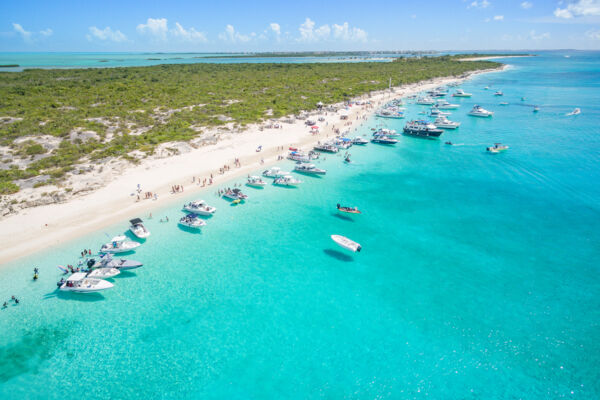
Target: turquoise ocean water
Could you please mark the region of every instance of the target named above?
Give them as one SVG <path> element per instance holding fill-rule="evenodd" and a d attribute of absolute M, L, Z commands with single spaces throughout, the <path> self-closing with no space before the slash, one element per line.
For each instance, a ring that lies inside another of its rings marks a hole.
<path fill-rule="evenodd" d="M 548 53 L 532 58 L 508 59 L 510 70 L 478 76 L 460 87 L 474 95 L 472 99 L 451 99 L 462 104 L 449 118 L 463 123 L 457 131 L 445 133 L 439 141 L 402 137 L 395 147 L 373 145 L 350 149 L 354 163 L 345 166 L 340 156 L 327 156 L 317 164 L 329 171 L 324 178 L 302 177 L 305 183 L 297 189 L 268 187 L 263 190 L 247 189 L 251 197 L 244 205 L 232 206 L 209 191 L 197 196 L 219 208 L 199 235 L 178 229 L 179 206 L 156 210 L 147 224 L 153 235 L 130 257 L 145 262 L 144 268 L 113 278 L 114 288 L 96 296 L 57 293 L 55 283 L 61 276 L 55 265 L 75 262 L 82 248 L 98 249 L 107 236 L 126 231 L 127 221 L 67 244 L 0 267 L 0 302 L 15 294 L 22 302 L 0 311 L 0 399 L 202 399 L 327 398 L 541 399 L 560 398 L 595 399 L 600 398 L 600 151 L 600 53 Z M 362 243 L 362 253 L 351 254 L 336 246 L 328 236 L 339 233 Z M 475 102 L 496 113 L 492 119 L 478 119 L 465 115 Z M 365 135 L 378 123 L 400 131 L 405 121 L 373 119 L 360 130 Z M 363 215 L 351 217 L 336 214 L 335 203 L 359 206 Z M 485 147 L 496 142 L 507 144 L 511 150 L 499 155 L 486 154 Z M 417 117 L 424 106 L 408 105 L 407 115 Z M 40 266 L 40 281 L 31 281 L 33 266 Z M 564 116 L 576 106 L 583 110 L 580 116 Z M 160 224 L 157 220 L 167 214 L 172 223 Z M 492 95 L 496 89 L 506 93 L 501 99 Z M 534 103 L 541 107 L 539 114 L 532 113 Z"/>

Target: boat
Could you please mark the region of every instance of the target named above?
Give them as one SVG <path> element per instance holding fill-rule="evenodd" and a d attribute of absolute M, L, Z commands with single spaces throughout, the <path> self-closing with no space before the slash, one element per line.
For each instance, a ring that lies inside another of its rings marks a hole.
<path fill-rule="evenodd" d="M 452 114 L 441 110 L 435 106 L 433 106 L 430 110 L 430 111 L 429 115 L 433 117 L 433 116 L 437 117 L 438 116 L 446 116 Z"/>
<path fill-rule="evenodd" d="M 456 104 L 449 103 L 448 101 L 441 99 L 443 100 L 438 101 L 436 105 L 437 108 L 441 110 L 447 110 L 456 109 L 460 107 L 460 105 Z"/>
<path fill-rule="evenodd" d="M 383 109 L 376 113 L 376 117 L 381 118 L 400 119 L 404 118 L 404 114 L 402 111 L 387 109 Z"/>
<path fill-rule="evenodd" d="M 129 230 L 137 237 L 141 239 L 144 239 L 150 236 L 150 232 L 147 229 L 143 224 L 143 221 L 139 218 L 135 218 L 131 220 L 130 221 L 130 225 Z"/>
<path fill-rule="evenodd" d="M 332 153 L 336 153 L 339 151 L 338 147 L 333 144 L 329 143 L 325 143 L 323 144 L 319 144 L 313 147 L 315 151 Z"/>
<path fill-rule="evenodd" d="M 100 279 L 87 277 L 86 273 L 78 272 L 71 275 L 65 281 L 64 279 L 59 282 L 59 290 L 80 293 L 91 293 L 111 288 L 115 285 L 107 281 Z"/>
<path fill-rule="evenodd" d="M 246 185 L 257 188 L 261 188 L 265 187 L 267 183 L 260 177 L 258 176 L 249 176 L 247 180 Z"/>
<path fill-rule="evenodd" d="M 230 189 L 226 191 L 223 195 L 223 197 L 224 197 L 231 200 L 240 200 L 240 201 L 244 200 L 248 198 L 248 196 L 243 193 L 242 192 L 239 188 L 233 188 L 235 189 Z"/>
<path fill-rule="evenodd" d="M 533 110 L 534 114 L 535 112 L 539 112 L 540 111 L 540 107 L 538 106 L 534 106 Z"/>
<path fill-rule="evenodd" d="M 94 269 L 88 272 L 86 276 L 92 278 L 104 279 L 113 277 L 119 274 L 121 274 L 120 273 L 119 269 L 112 267 L 108 267 L 106 268 L 100 268 Z"/>
<path fill-rule="evenodd" d="M 353 207 L 341 206 L 338 202 L 337 206 L 337 210 L 342 212 L 354 214 L 361 214 L 357 207 Z"/>
<path fill-rule="evenodd" d="M 211 216 L 216 212 L 216 208 L 208 205 L 204 200 L 198 200 L 187 203 L 183 207 L 184 210 L 195 214 L 206 216 Z"/>
<path fill-rule="evenodd" d="M 369 143 L 369 141 L 365 139 L 360 136 L 359 136 L 352 139 L 352 143 L 355 145 L 365 145 Z"/>
<path fill-rule="evenodd" d="M 491 153 L 494 154 L 496 154 L 500 152 L 508 150 L 509 147 L 501 144 L 502 143 L 495 143 L 494 146 L 487 147 L 486 150 Z"/>
<path fill-rule="evenodd" d="M 461 89 L 457 89 L 455 93 L 451 96 L 456 97 L 471 97 L 472 95 L 471 93 L 467 93 L 465 92 Z"/>
<path fill-rule="evenodd" d="M 489 117 L 493 116 L 493 112 L 486 110 L 480 106 L 479 105 L 475 105 L 472 110 L 467 114 L 469 115 L 479 117 Z"/>
<path fill-rule="evenodd" d="M 447 117 L 443 116 L 437 117 L 433 124 L 438 128 L 447 129 L 455 129 L 459 127 L 460 123 L 458 122 L 450 121 Z"/>
<path fill-rule="evenodd" d="M 100 250 L 100 253 L 121 253 L 131 251 L 140 246 L 140 243 L 132 241 L 128 241 L 125 236 L 117 236 L 112 238 L 110 242 L 103 245 Z"/>
<path fill-rule="evenodd" d="M 356 252 L 360 252 L 362 248 L 361 247 L 359 243 L 355 242 L 348 238 L 340 235 L 331 235 L 331 239 L 339 245 L 344 248 L 351 251 Z"/>
<path fill-rule="evenodd" d="M 283 186 L 296 186 L 302 183 L 302 181 L 296 179 L 290 175 L 286 175 L 286 176 L 276 178 L 273 183 L 276 185 Z"/>
<path fill-rule="evenodd" d="M 179 225 L 185 226 L 191 228 L 198 229 L 206 225 L 206 221 L 205 221 L 201 219 L 195 214 L 189 214 L 187 215 L 182 217 L 179 221 Z"/>
<path fill-rule="evenodd" d="M 437 128 L 435 125 L 428 121 L 424 120 L 414 120 L 407 123 L 403 129 L 403 133 L 410 136 L 430 138 L 436 138 L 440 136 L 443 132 L 443 130 Z"/>
<path fill-rule="evenodd" d="M 493 94 L 496 96 L 503 96 L 503 92 L 501 91 L 497 91 Z"/>
<path fill-rule="evenodd" d="M 422 97 L 417 99 L 416 104 L 423 105 L 431 105 L 435 104 L 435 102 L 432 98 L 427 96 L 428 97 Z"/>
<path fill-rule="evenodd" d="M 326 174 L 326 170 L 318 168 L 313 164 L 307 163 L 298 163 L 294 168 L 295 171 L 301 173 L 313 175 L 324 175 Z"/>
<path fill-rule="evenodd" d="M 503 106 L 509 105 L 509 103 L 507 102 L 500 102 L 502 103 L 498 103 Z"/>
<path fill-rule="evenodd" d="M 334 142 L 335 146 L 339 149 L 343 149 L 346 150 L 352 147 L 352 142 L 350 138 L 344 137 L 337 137 Z"/>
<path fill-rule="evenodd" d="M 111 254 L 106 254 L 101 256 L 98 262 L 94 258 L 87 260 L 87 266 L 90 268 L 97 266 L 100 268 L 116 268 L 119 270 L 129 270 L 138 268 L 144 265 L 143 263 L 134 260 L 120 259 L 114 260 Z"/>
<path fill-rule="evenodd" d="M 385 145 L 391 144 L 395 144 L 399 141 L 397 139 L 391 138 L 384 135 L 375 135 L 371 140 L 371 142 L 381 144 L 387 144 Z"/>
<path fill-rule="evenodd" d="M 289 174 L 289 172 L 285 171 L 280 171 L 282 170 L 278 167 L 273 167 L 269 169 L 264 171 L 263 171 L 262 175 L 266 177 L 272 178 L 276 178 L 285 175 Z"/>
<path fill-rule="evenodd" d="M 310 157 L 306 154 L 302 152 L 298 151 L 293 151 L 289 153 L 287 157 L 289 160 L 306 162 L 310 161 Z"/>
<path fill-rule="evenodd" d="M 565 114 L 568 116 L 579 115 L 581 112 L 580 108 L 575 108 L 572 112 Z"/>
<path fill-rule="evenodd" d="M 396 130 L 384 128 L 381 128 L 373 132 L 373 136 L 385 136 L 390 137 L 399 136 L 399 135 Z"/>
<path fill-rule="evenodd" d="M 489 90 L 489 86 L 485 86 L 487 87 L 484 87 L 484 90 Z"/>

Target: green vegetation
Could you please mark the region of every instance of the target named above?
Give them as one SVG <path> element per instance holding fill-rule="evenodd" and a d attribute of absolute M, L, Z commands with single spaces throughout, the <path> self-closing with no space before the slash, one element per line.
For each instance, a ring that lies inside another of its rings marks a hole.
<path fill-rule="evenodd" d="M 315 108 L 317 102 L 336 103 L 367 92 L 387 88 L 390 76 L 394 85 L 406 84 L 441 76 L 456 76 L 471 71 L 497 67 L 498 63 L 483 61 L 460 62 L 453 56 L 422 58 L 404 58 L 388 63 L 226 64 L 193 64 L 101 69 L 29 70 L 16 73 L 0 72 L 0 115 L 23 119 L 0 124 L 0 145 L 12 147 L 18 154 L 28 156 L 43 155 L 23 168 L 0 169 L 0 193 L 9 193 L 18 190 L 13 181 L 46 174 L 56 180 L 72 169 L 84 157 L 93 160 L 111 156 L 124 157 L 133 150 L 153 151 L 155 146 L 165 142 L 190 140 L 200 134 L 192 128 L 224 125 L 229 120 L 240 126 L 265 120 L 266 111 L 270 110 L 275 118 Z M 60 145 L 49 153 L 39 144 L 31 142 L 15 145 L 14 139 L 34 135 L 51 135 L 61 139 Z M 71 133 L 81 131 L 94 131 L 98 136 L 72 140 Z M 149 130 L 136 135 L 131 131 L 145 127 Z"/>

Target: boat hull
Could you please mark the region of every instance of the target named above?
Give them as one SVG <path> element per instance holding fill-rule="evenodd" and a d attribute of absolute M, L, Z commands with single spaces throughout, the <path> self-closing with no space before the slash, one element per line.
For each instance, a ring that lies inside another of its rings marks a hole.
<path fill-rule="evenodd" d="M 424 131 L 417 131 L 405 128 L 403 131 L 404 135 L 422 138 L 438 138 L 443 132 L 444 131 L 440 129 Z"/>

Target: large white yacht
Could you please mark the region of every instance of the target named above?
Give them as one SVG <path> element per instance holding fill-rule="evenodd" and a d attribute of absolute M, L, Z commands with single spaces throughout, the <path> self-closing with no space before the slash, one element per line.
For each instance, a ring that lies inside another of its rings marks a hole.
<path fill-rule="evenodd" d="M 445 110 L 456 109 L 460 107 L 460 105 L 450 103 L 444 99 L 440 100 L 439 100 L 436 105 L 438 109 L 443 110 Z"/>
<path fill-rule="evenodd" d="M 422 97 L 417 99 L 416 104 L 423 105 L 431 105 L 435 104 L 435 102 L 432 98 L 427 96 L 428 97 Z"/>
<path fill-rule="evenodd" d="M 480 106 L 479 105 L 475 105 L 468 115 L 479 117 L 489 117 L 493 116 L 493 112 L 486 110 Z"/>
<path fill-rule="evenodd" d="M 283 186 L 296 186 L 302 183 L 302 181 L 296 179 L 290 175 L 284 175 L 286 176 L 276 178 L 274 181 L 275 186 L 276 185 Z"/>
<path fill-rule="evenodd" d="M 180 219 L 179 224 L 180 225 L 185 226 L 191 228 L 198 229 L 206 225 L 206 222 L 198 217 L 196 214 L 188 214 Z"/>
<path fill-rule="evenodd" d="M 295 171 L 301 173 L 313 175 L 324 175 L 326 174 L 326 170 L 318 168 L 313 164 L 307 163 L 298 163 L 294 168 Z"/>
<path fill-rule="evenodd" d="M 86 273 L 78 272 L 73 274 L 65 280 L 63 279 L 58 283 L 60 291 L 66 291 L 82 293 L 88 293 L 95 292 L 111 288 L 115 285 L 107 281 L 100 279 L 87 277 Z"/>
<path fill-rule="evenodd" d="M 128 241 L 125 236 L 117 236 L 112 238 L 110 242 L 103 245 L 100 250 L 100 253 L 121 253 L 131 251 L 140 246 L 140 243 L 132 241 Z"/>
<path fill-rule="evenodd" d="M 262 175 L 266 177 L 273 178 L 275 178 L 289 174 L 290 173 L 286 171 L 282 171 L 281 168 L 277 167 L 273 167 L 269 169 L 264 171 L 263 171 Z"/>
<path fill-rule="evenodd" d="M 183 207 L 184 210 L 195 214 L 206 216 L 212 215 L 216 212 L 216 208 L 208 205 L 206 203 L 204 200 L 197 200 L 186 204 Z"/>
<path fill-rule="evenodd" d="M 144 239 L 150 236 L 150 231 L 143 225 L 143 221 L 139 218 L 135 218 L 131 220 L 130 221 L 130 225 L 129 230 L 137 237 L 141 239 Z"/>
<path fill-rule="evenodd" d="M 461 123 L 457 122 L 451 121 L 445 116 L 440 116 L 434 121 L 434 125 L 438 128 L 449 129 L 455 129 L 459 127 Z"/>
<path fill-rule="evenodd" d="M 291 160 L 296 161 L 309 162 L 310 158 L 308 154 L 298 151 L 293 151 L 288 154 L 287 158 Z"/>
<path fill-rule="evenodd" d="M 467 93 L 465 92 L 461 89 L 457 89 L 455 93 L 451 96 L 456 97 L 471 97 L 472 95 L 471 93 Z"/>
<path fill-rule="evenodd" d="M 403 133 L 410 136 L 430 138 L 436 138 L 440 136 L 443 132 L 443 131 L 430 122 L 425 120 L 414 120 L 407 123 L 403 129 Z"/>

